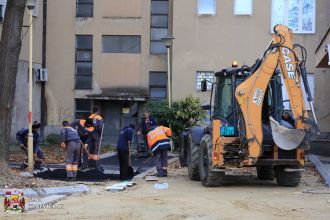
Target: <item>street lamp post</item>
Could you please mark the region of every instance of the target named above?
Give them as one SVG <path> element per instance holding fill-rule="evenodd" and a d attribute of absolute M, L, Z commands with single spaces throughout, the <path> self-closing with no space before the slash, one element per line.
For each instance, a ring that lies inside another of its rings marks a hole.
<path fill-rule="evenodd" d="M 171 108 L 172 98 L 172 81 L 171 64 L 171 55 L 170 51 L 172 42 L 175 38 L 171 36 L 167 36 L 161 39 L 164 43 L 165 43 L 167 51 L 167 63 L 168 81 L 168 104 L 169 108 Z"/>
<path fill-rule="evenodd" d="M 36 4 L 36 0 L 29 0 L 27 1 L 27 5 L 29 16 L 29 30 L 30 34 L 29 39 L 29 93 L 29 105 L 28 120 L 29 124 L 28 143 L 28 168 L 31 173 L 33 170 L 33 144 L 32 123 L 32 91 L 33 79 L 32 75 L 33 55 L 33 47 L 32 49 L 33 43 L 33 8 L 34 10 Z"/>

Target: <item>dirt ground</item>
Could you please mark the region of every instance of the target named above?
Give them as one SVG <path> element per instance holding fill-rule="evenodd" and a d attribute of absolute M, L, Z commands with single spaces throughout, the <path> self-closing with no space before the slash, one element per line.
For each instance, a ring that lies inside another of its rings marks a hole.
<path fill-rule="evenodd" d="M 330 219 L 330 189 L 325 187 L 320 177 L 312 167 L 308 166 L 301 183 L 298 187 L 280 187 L 273 181 L 258 181 L 253 172 L 245 172 L 240 176 L 233 177 L 225 186 L 214 188 L 208 188 L 202 187 L 200 182 L 189 181 L 186 168 L 171 169 L 170 177 L 161 179 L 169 183 L 168 190 L 154 190 L 154 182 L 147 182 L 142 179 L 136 181 L 137 185 L 123 192 L 108 192 L 104 190 L 105 186 L 116 182 L 112 181 L 104 184 L 91 186 L 92 192 L 86 195 L 73 196 L 59 202 L 61 209 L 48 209 L 36 210 L 20 215 L 0 213 L 0 218 L 5 216 L 11 219 L 90 219 L 160 219 L 249 219 Z M 304 193 L 303 190 L 313 190 L 319 193 Z"/>

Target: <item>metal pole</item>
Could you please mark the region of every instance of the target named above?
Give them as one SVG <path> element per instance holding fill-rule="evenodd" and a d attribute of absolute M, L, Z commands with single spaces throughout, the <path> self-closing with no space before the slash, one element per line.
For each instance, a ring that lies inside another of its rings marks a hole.
<path fill-rule="evenodd" d="M 166 45 L 167 51 L 167 62 L 168 78 L 168 105 L 170 109 L 171 107 L 172 98 L 171 95 L 171 75 L 170 60 L 170 45 Z"/>
<path fill-rule="evenodd" d="M 29 29 L 30 34 L 29 39 L 29 105 L 28 120 L 29 124 L 28 143 L 28 168 L 31 173 L 33 170 L 33 143 L 32 124 L 32 89 L 33 81 L 32 72 L 32 68 L 33 48 L 32 50 L 33 42 L 32 40 L 33 36 L 33 10 L 31 9 L 28 10 L 29 14 L 29 19 L 30 25 Z"/>

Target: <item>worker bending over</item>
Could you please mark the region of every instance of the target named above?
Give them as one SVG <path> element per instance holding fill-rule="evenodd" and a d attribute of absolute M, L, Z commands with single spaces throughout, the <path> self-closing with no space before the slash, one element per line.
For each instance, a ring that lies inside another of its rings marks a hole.
<path fill-rule="evenodd" d="M 78 164 L 80 156 L 80 138 L 78 134 L 77 130 L 71 127 L 67 121 L 63 121 L 62 124 L 63 128 L 61 130 L 61 147 L 68 152 L 66 152 L 66 158 L 65 160 L 66 164 L 67 180 L 70 181 L 75 181 L 76 179 L 78 168 Z"/>
<path fill-rule="evenodd" d="M 40 147 L 40 136 L 38 130 L 39 132 L 40 125 L 41 124 L 36 121 L 34 121 L 32 125 L 33 143 L 33 151 L 34 165 L 34 169 L 40 169 L 42 162 L 43 161 L 45 157 L 43 152 Z M 22 150 L 23 150 L 26 155 L 28 155 L 28 146 L 27 141 L 28 143 L 28 137 L 29 129 L 27 128 L 23 128 L 16 133 L 16 138 L 18 141 Z M 22 166 L 22 168 L 27 168 L 28 166 L 25 162 Z"/>
<path fill-rule="evenodd" d="M 86 161 L 88 161 L 88 155 L 86 151 L 87 150 L 83 150 L 84 145 L 85 145 L 88 133 L 88 132 L 85 127 L 85 124 L 86 120 L 81 117 L 81 118 L 76 120 L 71 123 L 71 127 L 72 127 L 77 130 L 79 136 L 81 141 L 81 143 L 78 166 L 79 167 L 82 169 L 86 169 L 88 167 L 83 167 L 82 164 L 82 159 Z M 81 154 L 83 155 L 82 158 L 81 158 Z"/>
<path fill-rule="evenodd" d="M 171 149 L 170 137 L 172 136 L 172 132 L 170 128 L 162 126 L 159 126 L 155 127 L 155 126 L 150 128 L 148 133 L 147 136 L 148 146 L 151 150 L 152 151 L 152 155 L 156 156 L 156 162 L 157 176 L 160 177 L 167 177 L 167 151 Z"/>
<path fill-rule="evenodd" d="M 125 180 L 129 180 L 128 173 L 128 168 L 131 164 L 130 163 L 130 155 L 131 143 L 135 126 L 134 124 L 130 124 L 129 126 L 124 127 L 121 131 L 117 144 L 118 157 L 119 161 L 120 169 L 120 180 L 125 181 Z"/>
<path fill-rule="evenodd" d="M 85 146 L 88 148 L 89 155 L 88 156 L 88 161 L 83 160 L 83 167 L 87 167 L 94 168 L 98 171 L 103 172 L 103 168 L 99 165 L 99 161 L 100 141 L 100 136 L 98 131 L 94 128 L 93 124 L 93 120 L 91 118 L 87 118 L 89 119 L 86 119 L 85 126 L 88 131 L 88 133 Z"/>

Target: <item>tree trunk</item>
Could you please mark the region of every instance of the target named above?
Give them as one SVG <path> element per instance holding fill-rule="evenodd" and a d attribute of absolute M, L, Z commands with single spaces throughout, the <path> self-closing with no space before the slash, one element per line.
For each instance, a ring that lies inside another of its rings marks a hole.
<path fill-rule="evenodd" d="M 2 31 L 0 45 L 0 169 L 7 169 L 7 158 L 9 139 L 11 131 L 12 115 L 12 110 L 15 94 L 17 70 L 18 70 L 18 62 L 22 43 L 21 36 L 24 15 L 26 4 L 26 0 L 8 0 L 5 15 L 4 22 L 2 26 Z"/>

